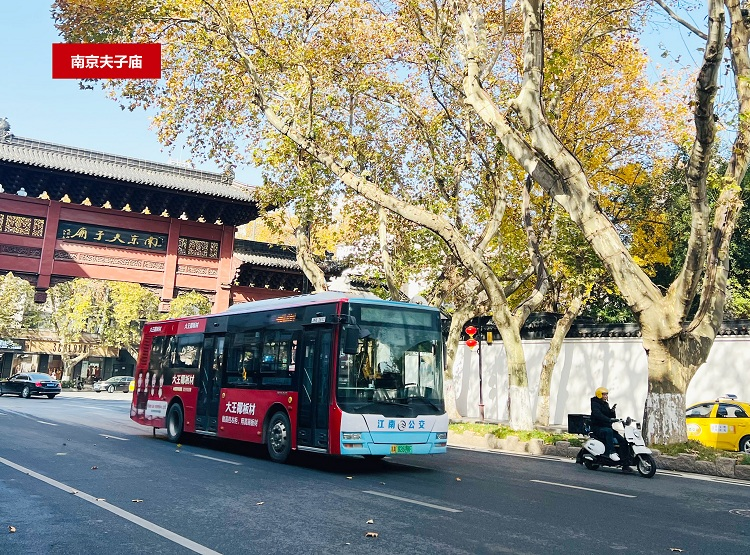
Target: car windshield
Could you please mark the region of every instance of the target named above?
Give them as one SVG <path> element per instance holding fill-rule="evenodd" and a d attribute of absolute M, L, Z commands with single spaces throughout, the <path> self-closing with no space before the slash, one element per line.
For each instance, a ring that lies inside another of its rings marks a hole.
<path fill-rule="evenodd" d="M 30 373 L 32 374 L 28 374 L 29 378 L 33 381 L 55 381 L 55 379 L 50 376 L 50 375 L 42 373 Z"/>

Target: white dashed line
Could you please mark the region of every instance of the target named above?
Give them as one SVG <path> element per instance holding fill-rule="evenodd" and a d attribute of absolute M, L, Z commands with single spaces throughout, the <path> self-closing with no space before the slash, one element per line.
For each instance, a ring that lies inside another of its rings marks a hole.
<path fill-rule="evenodd" d="M 233 465 L 241 466 L 243 464 L 242 463 L 226 460 L 199 454 L 193 454 L 193 456 L 200 458 L 206 459 Z"/>
<path fill-rule="evenodd" d="M 435 504 L 429 503 L 392 495 L 374 491 L 362 491 L 365 493 L 395 500 L 418 505 L 440 510 L 448 512 L 458 513 L 463 512 L 460 510 Z"/>
<path fill-rule="evenodd" d="M 602 490 L 571 485 L 565 484 L 532 479 L 531 482 L 550 485 L 567 488 L 588 491 L 615 496 L 630 498 L 635 498 L 636 496 L 632 495 L 624 494 Z"/>
<path fill-rule="evenodd" d="M 125 438 L 118 437 L 106 434 L 98 434 L 102 437 L 109 439 L 113 439 L 123 441 L 129 441 L 129 439 Z"/>

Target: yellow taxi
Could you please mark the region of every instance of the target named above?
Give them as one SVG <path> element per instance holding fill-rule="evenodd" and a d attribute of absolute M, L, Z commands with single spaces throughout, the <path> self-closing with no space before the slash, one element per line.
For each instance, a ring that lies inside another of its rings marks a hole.
<path fill-rule="evenodd" d="M 728 395 L 713 401 L 709 401 L 690 406 L 686 412 L 687 431 L 688 439 L 696 440 L 707 446 L 722 450 L 733 451 L 739 451 L 750 454 L 750 404 L 738 401 L 734 395 Z"/>

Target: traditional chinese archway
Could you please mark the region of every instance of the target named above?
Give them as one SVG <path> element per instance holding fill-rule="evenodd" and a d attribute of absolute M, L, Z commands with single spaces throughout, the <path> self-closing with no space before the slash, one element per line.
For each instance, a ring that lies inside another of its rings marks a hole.
<path fill-rule="evenodd" d="M 212 298 L 215 312 L 228 307 L 237 263 L 233 261 L 235 227 L 257 218 L 257 209 L 249 187 L 233 180 L 231 176 L 149 162 L 14 137 L 6 131 L 0 137 L 0 264 L 0 270 L 13 272 L 31 282 L 36 288 L 38 301 L 43 301 L 47 288 L 61 281 L 82 277 L 139 283 L 158 292 L 165 308 L 180 291 L 197 290 Z"/>

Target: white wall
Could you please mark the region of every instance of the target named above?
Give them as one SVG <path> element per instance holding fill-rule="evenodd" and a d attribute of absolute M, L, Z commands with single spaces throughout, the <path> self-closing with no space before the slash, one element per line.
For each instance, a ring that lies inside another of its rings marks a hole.
<path fill-rule="evenodd" d="M 550 403 L 550 423 L 567 425 L 567 414 L 590 412 L 590 399 L 597 387 L 604 386 L 610 390 L 610 403 L 617 403 L 618 416 L 642 419 L 647 389 L 647 358 L 640 338 L 598 338 L 594 339 L 565 339 L 552 376 Z M 730 393 L 735 394 L 742 400 L 750 400 L 750 336 L 721 336 L 716 339 L 707 362 L 698 370 L 687 391 L 688 405 Z M 504 349 L 500 341 L 495 341 L 492 345 L 482 344 L 482 395 L 485 408 L 485 418 L 489 420 L 508 420 L 507 401 L 508 380 Z M 479 418 L 479 349 L 470 350 L 462 343 L 457 351 L 454 367 L 454 378 L 458 412 L 464 417 Z M 536 411 L 540 368 L 549 340 L 526 340 L 523 344 L 526 356 L 532 407 Z"/>

